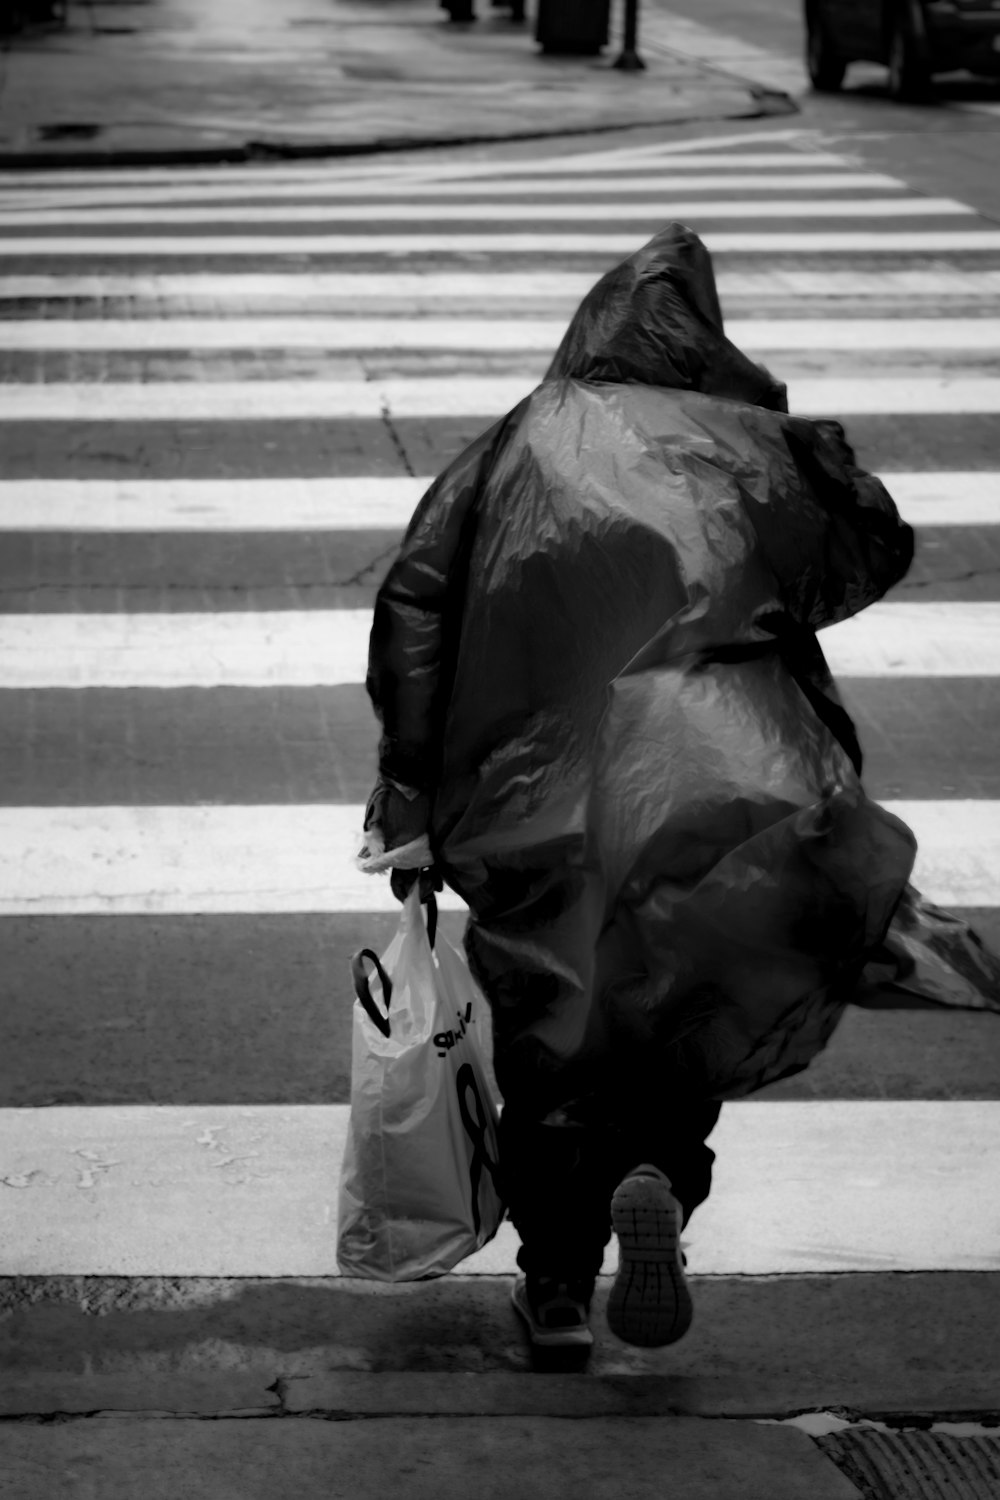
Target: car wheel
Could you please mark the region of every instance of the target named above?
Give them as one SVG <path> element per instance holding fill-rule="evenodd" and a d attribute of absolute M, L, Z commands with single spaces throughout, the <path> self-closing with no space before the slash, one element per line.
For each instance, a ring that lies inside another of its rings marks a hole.
<path fill-rule="evenodd" d="M 921 52 L 904 8 L 900 7 L 894 18 L 889 45 L 889 76 L 888 85 L 890 97 L 900 102 L 922 102 L 927 100 L 931 93 L 931 77 L 930 70 Z"/>
<path fill-rule="evenodd" d="M 806 60 L 808 74 L 813 87 L 817 92 L 834 93 L 840 89 L 846 70 L 846 61 L 837 52 L 830 39 L 824 23 L 814 7 L 809 6 L 806 16 Z"/>

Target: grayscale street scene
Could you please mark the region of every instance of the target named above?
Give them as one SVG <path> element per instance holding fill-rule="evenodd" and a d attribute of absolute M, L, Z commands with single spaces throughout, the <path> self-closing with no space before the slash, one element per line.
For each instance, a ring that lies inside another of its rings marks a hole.
<path fill-rule="evenodd" d="M 997 1500 L 1000 1490 L 1000 16 L 999 0 L 611 0 L 270 0 L 3 0 L 0 21 L 0 1487 L 1 1500 L 632 1500 Z M 429 1008 L 419 1066 L 394 1044 Z"/>

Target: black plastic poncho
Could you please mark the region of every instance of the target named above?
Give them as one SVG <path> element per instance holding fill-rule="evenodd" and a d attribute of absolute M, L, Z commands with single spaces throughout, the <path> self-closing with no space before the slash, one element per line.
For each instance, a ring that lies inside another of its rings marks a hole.
<path fill-rule="evenodd" d="M 737 1096 L 804 1065 L 829 1036 L 868 959 L 879 951 L 906 886 L 916 847 L 908 829 L 864 795 L 855 729 L 840 702 L 814 633 L 867 607 L 906 573 L 913 539 L 881 483 L 857 467 L 839 424 L 788 416 L 783 387 L 725 338 L 709 255 L 693 232 L 674 224 L 601 280 L 581 305 L 542 385 L 450 465 L 424 496 L 376 602 L 367 685 L 383 728 L 379 761 L 384 776 L 433 793 L 432 845 L 445 879 L 470 905 L 467 950 L 491 1004 L 502 1065 L 535 1071 L 549 1103 L 587 1086 L 610 1059 L 655 1058 L 702 1093 Z"/>

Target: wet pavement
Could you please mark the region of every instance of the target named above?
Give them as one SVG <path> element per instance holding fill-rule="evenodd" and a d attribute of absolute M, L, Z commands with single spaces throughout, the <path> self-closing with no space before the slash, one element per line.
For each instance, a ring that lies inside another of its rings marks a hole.
<path fill-rule="evenodd" d="M 261 0 L 219 0 L 209 7 L 194 0 L 70 0 L 66 25 L 34 28 L 9 39 L 5 84 L 0 97 L 0 164 L 265 158 L 517 138 L 696 120 L 739 118 L 784 112 L 792 107 L 780 90 L 723 72 L 712 63 L 671 47 L 671 17 L 650 3 L 642 11 L 641 42 L 646 72 L 622 72 L 612 66 L 621 49 L 621 0 L 614 0 L 610 44 L 596 57 L 543 55 L 533 36 L 534 24 L 511 21 L 509 10 L 479 0 L 476 22 L 453 24 L 435 0 L 290 0 L 278 7 Z"/>
<path fill-rule="evenodd" d="M 392 912 L 227 907 L 213 885 L 196 912 L 154 901 L 169 833 L 239 804 L 246 827 L 312 825 L 332 810 L 354 826 L 368 788 L 374 733 L 360 684 L 155 685 L 140 674 L 125 687 L 28 683 L 4 693 L 0 764 L 8 826 L 86 827 L 97 855 L 104 826 L 159 829 L 138 850 L 144 914 L 104 911 L 89 884 L 73 912 L 47 907 L 41 887 L 7 915 L 0 1198 L 6 1210 L 0 1283 L 0 1486 L 5 1500 L 320 1496 L 641 1497 L 724 1500 L 985 1500 L 1000 1492 L 996 1265 L 981 1191 L 949 1210 L 944 1192 L 996 1147 L 997 1017 L 935 1010 L 852 1011 L 818 1064 L 747 1106 L 772 1134 L 753 1167 L 723 1149 L 715 1204 L 732 1218 L 713 1234 L 710 1204 L 691 1232 L 697 1324 L 684 1344 L 657 1352 L 626 1349 L 604 1329 L 605 1277 L 595 1305 L 596 1347 L 588 1373 L 535 1371 L 509 1301 L 511 1265 L 398 1288 L 301 1273 L 279 1242 L 325 1198 L 289 1175 L 286 1206 L 260 1215 L 262 1158 L 239 1163 L 204 1123 L 298 1116 L 297 1171 L 307 1160 L 307 1124 L 342 1121 L 349 1089 L 348 954 L 389 940 Z M 7 397 L 73 396 L 58 416 L 6 422 L 1 617 L 83 640 L 99 614 L 141 614 L 158 662 L 178 661 L 181 617 L 286 619 L 368 609 L 373 580 L 415 495 L 487 419 L 461 404 L 476 377 L 536 379 L 547 340 L 612 254 L 604 236 L 684 201 L 704 234 L 729 236 L 718 260 L 725 311 L 742 338 L 795 380 L 828 377 L 838 400 L 850 394 L 840 327 L 850 317 L 883 396 L 849 421 L 853 440 L 920 525 L 921 558 L 892 608 L 984 616 L 996 603 L 995 412 L 895 409 L 902 384 L 926 373 L 967 383 L 994 372 L 980 336 L 1000 307 L 994 227 L 962 210 L 932 213 L 920 195 L 957 194 L 984 215 L 985 173 L 961 180 L 956 129 L 986 149 L 988 119 L 927 110 L 892 116 L 946 126 L 863 183 L 856 146 L 836 157 L 795 118 L 725 126 L 684 154 L 672 129 L 648 159 L 632 134 L 587 143 L 635 157 L 575 158 L 572 141 L 376 162 L 77 174 L 8 174 L 2 373 Z M 3 100 L 4 145 L 26 164 L 347 152 L 581 127 L 714 118 L 780 108 L 787 58 L 739 83 L 750 55 L 646 6 L 642 76 L 613 73 L 617 36 L 602 59 L 542 59 L 530 32 L 478 1 L 480 22 L 452 28 L 429 0 L 289 0 L 284 6 L 150 2 L 71 4 L 69 26 L 13 39 Z M 996 677 L 846 675 L 874 795 L 921 808 L 979 809 L 975 855 L 994 871 Z M 246 406 L 260 384 L 433 381 L 449 401 L 425 415 L 307 418 L 179 416 L 166 398 L 237 383 Z M 769 1205 L 782 1145 L 827 1111 L 850 1153 L 829 1151 L 778 1208 Z M 85 1275 L 76 1249 L 41 1267 L 74 1212 L 106 1227 L 121 1182 L 129 1198 L 106 1273 Z M 45 1129 L 69 1105 L 128 1127 L 128 1153 L 81 1135 L 51 1171 Z M 883 248 L 910 218 L 863 219 L 865 254 L 830 248 L 851 203 L 900 199 L 915 216 L 910 247 Z M 785 205 L 754 228 L 794 233 L 800 249 L 776 254 L 717 213 L 755 194 Z M 805 1203 L 837 1195 L 849 1253 L 819 1268 Z M 917 1159 L 904 1171 L 881 1145 L 861 1150 L 860 1121 L 884 1111 Z M 163 1149 L 164 1121 L 201 1136 L 202 1176 L 179 1177 Z M 795 1254 L 778 1272 L 747 1273 L 749 1226 L 777 1233 Z M 241 1247 L 223 1266 L 183 1275 L 179 1238 L 205 1253 L 220 1225 Z M 917 246 L 924 219 L 977 235 L 973 249 L 933 254 Z M 576 208 L 530 221 L 551 248 L 530 250 L 514 233 L 534 200 Z M 360 221 L 321 218 L 384 171 Z M 906 337 L 940 331 L 929 373 L 917 367 Z M 127 1260 L 138 1237 L 166 1256 L 164 1275 Z M 107 388 L 145 392 L 137 417 L 108 409 Z M 997 941 L 996 877 L 986 906 L 965 913 Z M 11 1254 L 15 1218 L 36 1237 L 22 1262 Z M 916 1115 L 936 1122 L 932 1151 L 911 1137 Z M 922 1253 L 924 1231 L 947 1241 L 940 1264 Z M 460 198 L 480 238 L 476 249 L 453 213 Z M 249 1254 L 272 1256 L 274 1275 L 247 1272 Z M 953 1127 L 975 1116 L 979 1154 Z M 329 1151 L 313 1164 L 333 1184 L 337 1165 Z M 970 1269 L 971 1224 L 986 1246 Z"/>

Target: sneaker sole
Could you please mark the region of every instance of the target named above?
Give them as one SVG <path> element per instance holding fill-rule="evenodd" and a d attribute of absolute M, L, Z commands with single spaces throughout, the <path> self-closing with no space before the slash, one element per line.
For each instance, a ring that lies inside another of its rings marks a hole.
<path fill-rule="evenodd" d="M 528 1306 L 522 1303 L 518 1296 L 518 1289 L 516 1283 L 511 1295 L 512 1305 L 527 1326 L 530 1340 L 533 1346 L 542 1349 L 560 1349 L 588 1348 L 593 1345 L 594 1337 L 590 1327 L 551 1330 L 538 1327 L 535 1323 Z"/>
<path fill-rule="evenodd" d="M 611 1204 L 612 1224 L 619 1241 L 620 1261 L 617 1277 L 609 1296 L 606 1319 L 612 1332 L 624 1342 L 643 1347 L 661 1346 L 676 1342 L 687 1332 L 693 1318 L 693 1306 L 684 1271 L 679 1241 L 681 1210 L 663 1178 L 637 1175 L 626 1178 L 616 1191 Z"/>

